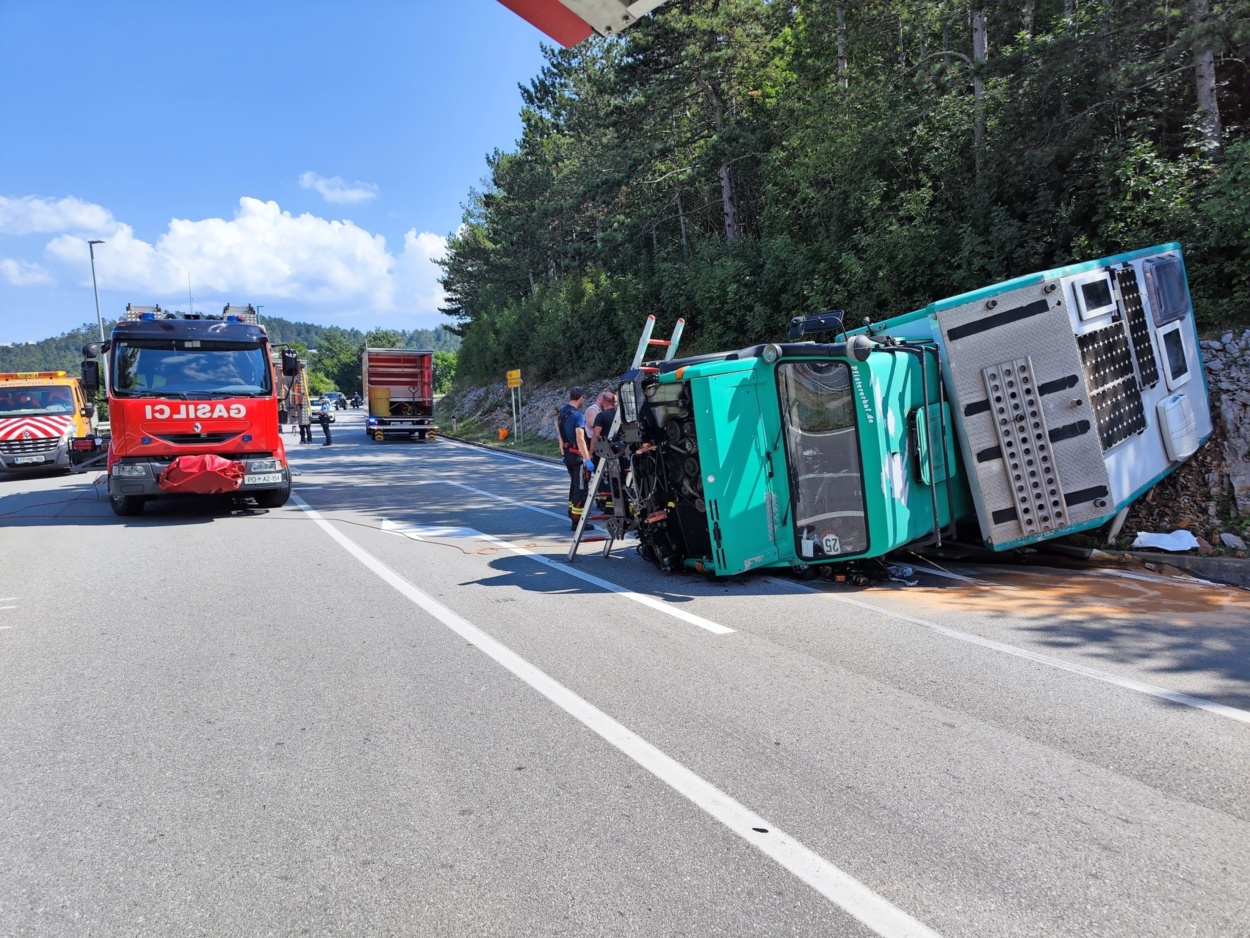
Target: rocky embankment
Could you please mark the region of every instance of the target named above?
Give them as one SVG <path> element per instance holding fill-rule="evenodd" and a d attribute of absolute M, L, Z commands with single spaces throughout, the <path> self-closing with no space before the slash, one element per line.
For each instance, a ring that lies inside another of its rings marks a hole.
<path fill-rule="evenodd" d="M 1247 554 L 1237 541 L 1250 541 L 1250 329 L 1201 341 L 1215 424 L 1213 438 L 1188 462 L 1133 505 L 1115 547 L 1127 549 L 1138 532 L 1166 533 L 1185 528 L 1198 537 L 1201 552 L 1243 557 Z M 453 415 L 463 428 L 471 428 L 478 437 L 493 437 L 498 428 L 513 428 L 508 388 L 502 383 L 454 390 L 440 405 L 440 423 L 450 431 Z M 521 426 L 524 440 L 550 439 L 552 457 L 558 453 L 553 417 L 567 399 L 569 384 L 524 387 L 522 398 Z M 615 376 L 582 382 L 589 400 L 602 388 L 615 388 Z"/>

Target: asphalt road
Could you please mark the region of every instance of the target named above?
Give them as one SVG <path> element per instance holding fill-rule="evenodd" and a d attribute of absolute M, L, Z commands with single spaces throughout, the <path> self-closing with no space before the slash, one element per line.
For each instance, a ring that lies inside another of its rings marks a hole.
<path fill-rule="evenodd" d="M 960 565 L 918 568 L 915 586 L 885 582 L 866 587 L 764 576 L 721 581 L 659 574 L 624 545 L 605 560 L 591 544 L 568 566 L 563 469 L 453 443 L 372 443 L 355 411 L 339 415 L 332 447 L 290 445 L 300 474 L 291 504 L 270 512 L 219 500 L 159 502 L 138 518 L 115 519 L 93 477 L 0 476 L 0 935 L 666 935 L 1225 936 L 1250 934 L 1250 595 L 1228 587 L 1106 572 Z"/>

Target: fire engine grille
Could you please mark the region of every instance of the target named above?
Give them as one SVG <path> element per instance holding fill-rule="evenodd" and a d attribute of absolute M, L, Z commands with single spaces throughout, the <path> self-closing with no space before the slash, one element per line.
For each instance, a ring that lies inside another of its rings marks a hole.
<path fill-rule="evenodd" d="M 157 436 L 161 441 L 176 445 L 198 445 L 223 443 L 237 436 L 237 432 L 220 432 L 216 433 L 194 434 L 173 434 Z"/>
<path fill-rule="evenodd" d="M 45 453 L 55 450 L 60 442 L 59 438 L 54 437 L 50 438 L 44 438 L 24 439 L 0 441 L 0 453 L 7 455 L 15 455 Z"/>

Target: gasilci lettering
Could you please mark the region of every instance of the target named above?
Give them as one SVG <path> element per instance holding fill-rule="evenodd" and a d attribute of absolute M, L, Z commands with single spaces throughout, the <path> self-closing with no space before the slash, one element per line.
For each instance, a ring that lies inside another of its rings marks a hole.
<path fill-rule="evenodd" d="M 144 411 L 146 419 L 170 419 L 245 418 L 247 411 L 245 405 L 237 403 L 228 405 L 221 403 L 202 403 L 198 404 L 179 404 L 175 410 L 166 404 L 145 405 Z"/>

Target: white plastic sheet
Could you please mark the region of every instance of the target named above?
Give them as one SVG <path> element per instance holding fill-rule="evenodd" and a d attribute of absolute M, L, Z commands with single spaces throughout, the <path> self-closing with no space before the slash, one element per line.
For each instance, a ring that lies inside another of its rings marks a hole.
<path fill-rule="evenodd" d="M 1184 551 L 1198 548 L 1199 544 L 1196 537 L 1190 532 L 1185 530 L 1179 530 L 1166 534 L 1139 532 L 1131 546 L 1135 548 L 1152 548 L 1170 551 Z"/>

